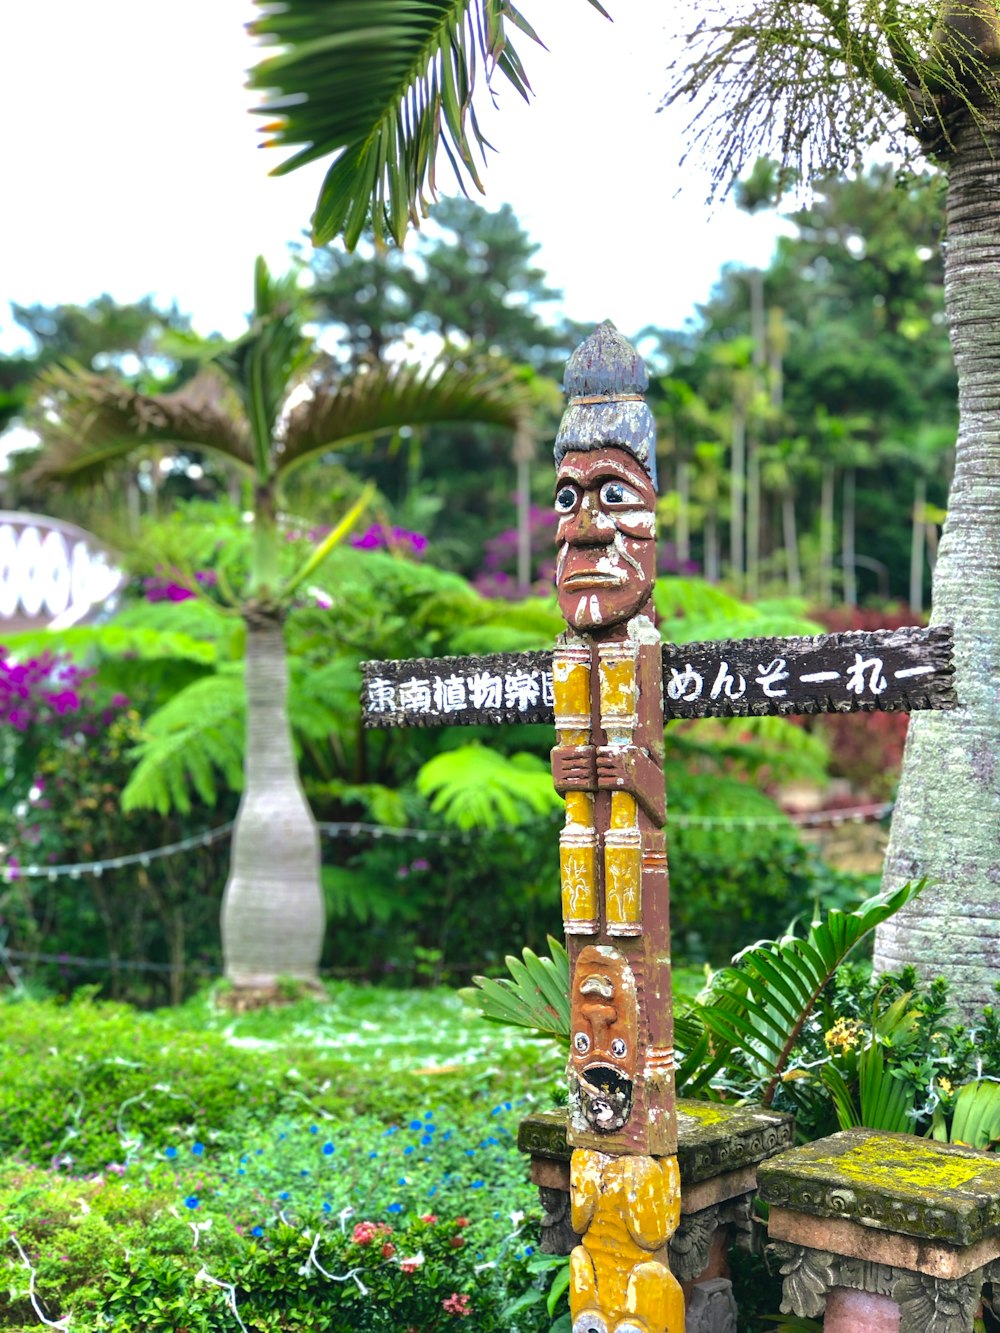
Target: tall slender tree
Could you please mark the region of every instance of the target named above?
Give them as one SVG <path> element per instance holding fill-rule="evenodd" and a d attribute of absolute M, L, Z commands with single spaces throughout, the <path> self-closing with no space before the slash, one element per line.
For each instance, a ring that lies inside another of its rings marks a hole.
<path fill-rule="evenodd" d="M 43 440 L 36 478 L 77 484 L 96 481 L 112 462 L 153 446 L 193 447 L 226 460 L 248 479 L 252 496 L 253 542 L 248 578 L 237 603 L 246 631 L 247 730 L 243 794 L 234 830 L 231 867 L 221 910 L 226 975 L 238 988 L 267 989 L 282 975 L 315 982 L 323 938 L 324 918 L 317 827 L 299 783 L 287 718 L 287 670 L 283 623 L 293 594 L 350 527 L 364 503 L 358 502 L 289 579 L 282 576 L 279 512 L 282 483 L 308 463 L 376 433 L 436 421 L 482 421 L 514 429 L 526 408 L 526 391 L 501 365 L 477 364 L 455 354 L 427 367 L 381 366 L 343 378 L 324 365 L 302 327 L 306 311 L 294 276 L 276 278 L 257 260 L 252 325 L 239 340 L 214 347 L 201 375 L 174 394 L 146 395 L 116 379 L 77 369 L 53 368 L 41 380 L 36 421 Z"/>
<path fill-rule="evenodd" d="M 1000 19 L 995 0 L 954 0 L 898 6 L 851 0 L 836 5 L 817 0 L 721 0 L 699 8 L 699 22 L 673 72 L 666 102 L 696 99 L 696 136 L 714 141 L 714 180 L 723 188 L 763 150 L 774 150 L 803 177 L 854 168 L 865 147 L 889 140 L 904 153 L 929 155 L 948 172 L 945 304 L 959 383 L 960 426 L 947 522 L 934 574 L 932 620 L 955 626 L 957 712 L 912 718 L 886 864 L 884 888 L 926 874 L 932 888 L 877 932 L 875 963 L 879 968 L 914 962 L 927 972 L 948 977 L 956 1003 L 970 1017 L 991 999 L 1000 961 L 1000 768 L 994 760 L 1000 717 L 998 601 L 1000 594 L 1000 437 L 995 426 L 995 404 L 1000 394 L 1000 297 L 993 277 L 1000 230 L 995 202 L 1000 184 Z"/>

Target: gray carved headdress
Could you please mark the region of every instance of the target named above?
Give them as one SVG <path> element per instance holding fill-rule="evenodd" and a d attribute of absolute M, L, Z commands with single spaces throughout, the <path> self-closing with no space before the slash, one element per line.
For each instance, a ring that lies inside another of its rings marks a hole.
<path fill-rule="evenodd" d="M 631 453 L 640 462 L 656 489 L 655 424 L 643 396 L 648 386 L 648 375 L 642 358 L 610 321 L 605 321 L 578 347 L 567 362 L 563 386 L 569 400 L 557 433 L 554 450 L 556 468 L 569 450 L 587 451 L 615 444 Z"/>

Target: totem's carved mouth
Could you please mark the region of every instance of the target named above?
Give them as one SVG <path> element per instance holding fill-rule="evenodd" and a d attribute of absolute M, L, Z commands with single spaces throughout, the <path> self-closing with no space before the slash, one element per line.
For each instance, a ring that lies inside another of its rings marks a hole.
<path fill-rule="evenodd" d="M 634 1083 L 615 1067 L 607 1064 L 593 1064 L 577 1074 L 581 1110 L 588 1123 L 598 1132 L 610 1132 L 622 1128 L 628 1120 L 631 1112 Z"/>
<path fill-rule="evenodd" d="M 628 575 L 623 572 L 615 572 L 595 570 L 580 570 L 565 577 L 562 581 L 562 586 L 569 591 L 590 588 L 617 588 L 623 586 L 628 580 Z"/>

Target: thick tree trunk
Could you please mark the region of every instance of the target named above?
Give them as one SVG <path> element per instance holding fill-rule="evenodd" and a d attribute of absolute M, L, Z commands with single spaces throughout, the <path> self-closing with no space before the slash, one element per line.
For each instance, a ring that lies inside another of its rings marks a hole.
<path fill-rule="evenodd" d="M 282 628 L 278 619 L 248 619 L 246 654 L 247 734 L 244 789 L 233 834 L 231 869 L 222 904 L 222 938 L 226 977 L 238 987 L 264 988 L 273 986 L 280 975 L 315 982 L 323 940 L 324 908 L 320 879 L 319 835 L 299 781 L 287 716 L 287 668 Z"/>
<path fill-rule="evenodd" d="M 948 514 L 932 584 L 932 622 L 954 625 L 957 711 L 912 716 L 883 880 L 885 889 L 924 875 L 930 881 L 924 894 L 876 932 L 875 969 L 897 968 L 912 962 L 926 975 L 947 978 L 953 1000 L 966 1019 L 976 1020 L 984 1004 L 995 1002 L 994 982 L 1000 977 L 1000 497 L 1000 159 L 1000 113 L 985 110 L 983 128 L 967 125 L 958 132 L 949 183 L 945 277 L 947 309 L 959 383 L 960 426 Z"/>

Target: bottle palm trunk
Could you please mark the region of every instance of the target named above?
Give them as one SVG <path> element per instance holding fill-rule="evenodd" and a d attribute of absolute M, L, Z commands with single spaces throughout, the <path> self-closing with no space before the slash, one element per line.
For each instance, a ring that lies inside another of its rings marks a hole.
<path fill-rule="evenodd" d="M 1000 433 L 996 409 L 1000 398 L 1000 317 L 995 276 L 1000 258 L 1000 111 L 982 110 L 982 125 L 967 124 L 957 133 L 948 194 L 945 292 L 959 387 L 960 425 L 947 521 L 933 578 L 931 622 L 954 626 L 957 711 L 915 714 L 911 720 L 884 875 L 886 889 L 923 875 L 931 881 L 923 894 L 877 930 L 875 971 L 914 962 L 925 975 L 946 977 L 953 1001 L 967 1019 L 975 1019 L 984 1004 L 996 1002 L 994 984 L 1000 974 L 1000 670 Z"/>
<path fill-rule="evenodd" d="M 281 618 L 256 614 L 247 616 L 246 668 L 247 730 L 244 789 L 234 828 L 230 875 L 223 898 L 221 925 L 227 979 L 239 988 L 270 988 L 281 975 L 315 983 L 323 939 L 324 921 L 318 830 L 299 780 L 287 715 L 287 666 Z"/>

